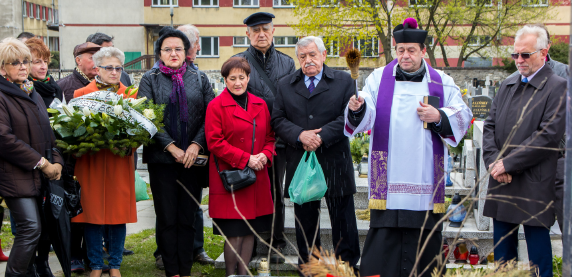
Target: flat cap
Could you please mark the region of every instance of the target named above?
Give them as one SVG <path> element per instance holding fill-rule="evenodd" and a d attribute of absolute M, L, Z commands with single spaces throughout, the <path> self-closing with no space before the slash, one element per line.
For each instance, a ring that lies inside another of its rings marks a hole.
<path fill-rule="evenodd" d="M 94 43 L 90 42 L 85 42 L 74 47 L 74 49 L 73 53 L 74 57 L 78 57 L 77 56 L 85 53 L 89 53 L 93 54 L 100 50 L 102 47 Z"/>
<path fill-rule="evenodd" d="M 272 18 L 276 18 L 273 14 L 265 12 L 258 12 L 252 14 L 245 19 L 244 19 L 243 23 L 250 27 L 262 24 L 272 23 Z"/>

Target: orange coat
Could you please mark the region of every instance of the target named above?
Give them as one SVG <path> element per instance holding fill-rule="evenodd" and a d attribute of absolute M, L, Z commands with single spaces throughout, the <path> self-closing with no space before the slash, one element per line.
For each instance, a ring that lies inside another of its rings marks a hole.
<path fill-rule="evenodd" d="M 137 214 L 135 192 L 134 161 L 133 154 L 122 157 L 112 154 L 108 149 L 103 149 L 94 154 L 86 154 L 78 158 L 75 167 L 75 174 L 81 186 L 81 202 L 83 209 L 83 213 L 73 218 L 72 222 L 96 224 L 99 225 L 109 225 L 131 223 L 137 222 Z M 74 92 L 74 98 L 85 95 L 98 90 L 94 80 L 89 85 Z M 117 94 L 125 94 L 126 87 L 122 83 Z M 130 96 L 134 98 L 136 95 Z"/>

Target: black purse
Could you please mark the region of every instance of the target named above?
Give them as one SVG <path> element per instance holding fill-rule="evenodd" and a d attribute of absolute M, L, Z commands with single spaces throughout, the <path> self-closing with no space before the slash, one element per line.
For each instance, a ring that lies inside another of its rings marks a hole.
<path fill-rule="evenodd" d="M 254 170 L 247 165 L 244 169 L 241 170 L 237 169 L 225 170 L 221 172 L 219 168 L 218 161 L 215 155 L 213 155 L 215 162 L 216 167 L 223 184 L 224 188 L 229 192 L 237 191 L 244 188 L 249 186 L 256 182 L 256 175 Z M 253 120 L 253 135 L 251 153 L 252 154 L 253 152 L 255 136 L 255 120 Z"/>

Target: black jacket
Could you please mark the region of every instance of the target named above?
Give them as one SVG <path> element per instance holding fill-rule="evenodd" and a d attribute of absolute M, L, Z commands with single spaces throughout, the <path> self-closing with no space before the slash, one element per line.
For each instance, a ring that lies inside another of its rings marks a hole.
<path fill-rule="evenodd" d="M 60 87 L 63 92 L 66 102 L 69 102 L 73 97 L 75 90 L 82 88 L 88 85 L 91 82 L 85 78 L 75 69 L 70 75 L 58 80 L 57 83 Z"/>
<path fill-rule="evenodd" d="M 39 93 L 43 100 L 45 105 L 45 107 L 49 107 L 52 102 L 55 98 L 57 98 L 61 101 L 63 97 L 63 93 L 59 85 L 54 80 L 50 75 L 50 79 L 47 84 L 40 81 L 33 81 L 35 90 Z"/>
<path fill-rule="evenodd" d="M 188 66 L 187 70 L 183 76 L 183 80 L 186 92 L 188 105 L 189 119 L 186 132 L 190 142 L 195 142 L 201 146 L 203 154 L 207 149 L 204 127 L 205 123 L 206 109 L 209 103 L 215 96 L 205 72 L 195 70 Z M 177 147 L 182 148 L 179 141 L 174 141 L 171 135 L 174 132 L 178 132 L 176 137 L 181 138 L 180 124 L 176 126 L 169 126 L 169 115 L 168 108 L 165 108 L 164 127 L 165 132 L 156 134 L 153 138 L 155 142 L 148 146 L 144 147 L 143 158 L 143 163 L 176 163 L 175 160 L 169 152 L 165 152 L 165 148 L 173 141 Z M 170 77 L 163 74 L 159 68 L 154 68 L 144 74 L 141 79 L 138 94 L 138 98 L 145 97 L 153 101 L 157 104 L 169 104 L 173 85 Z M 201 74 L 202 85 L 199 85 L 197 72 Z M 180 123 L 179 116 L 177 113 L 177 123 Z"/>
<path fill-rule="evenodd" d="M 348 73 L 332 69 L 324 65 L 321 79 L 311 95 L 304 82 L 304 76 L 301 69 L 280 80 L 277 85 L 277 95 L 272 114 L 272 125 L 277 135 L 287 143 L 287 159 L 285 197 L 289 197 L 288 189 L 298 165 L 305 151 L 298 139 L 299 134 L 304 130 L 310 130 L 322 128 L 320 135 L 323 143 L 315 152 L 324 173 L 328 187 L 326 197 L 336 197 L 355 194 L 356 190 L 349 140 L 343 133 L 344 125 L 344 111 L 350 98 L 354 92 L 354 82 Z"/>
<path fill-rule="evenodd" d="M 490 114 L 484 123 L 483 138 L 483 157 L 486 168 L 497 160 L 500 153 L 506 172 L 512 175 L 512 183 L 501 185 L 491 177 L 489 180 L 487 198 L 484 208 L 483 215 L 505 222 L 535 226 L 552 226 L 555 219 L 553 206 L 545 210 L 549 203 L 556 200 L 555 191 L 555 178 L 558 155 L 558 151 L 548 150 L 557 148 L 564 132 L 566 119 L 565 99 L 567 84 L 566 80 L 556 75 L 550 66 L 544 66 L 528 84 L 521 83 L 521 75 L 511 76 L 503 82 L 491 106 Z M 523 108 L 527 108 L 520 126 L 511 134 L 517 121 L 521 117 Z M 536 216 L 536 220 L 529 220 L 532 215 Z M 506 145 L 506 150 L 501 152 Z"/>
<path fill-rule="evenodd" d="M 265 55 L 251 45 L 246 51 L 250 52 L 265 71 L 269 79 L 276 87 L 279 80 L 285 76 L 294 72 L 295 70 L 295 64 L 293 59 L 285 54 L 275 49 L 274 45 L 272 45 Z M 266 103 L 271 114 L 272 114 L 273 104 L 276 97 L 270 89 L 252 64 L 252 61 L 247 58 L 243 52 L 234 56 L 242 57 L 247 59 L 251 68 L 250 79 L 248 84 L 247 91 L 263 99 Z"/>

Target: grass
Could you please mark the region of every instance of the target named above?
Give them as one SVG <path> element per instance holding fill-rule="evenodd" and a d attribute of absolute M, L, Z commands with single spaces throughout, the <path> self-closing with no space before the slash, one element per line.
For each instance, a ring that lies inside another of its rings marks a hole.
<path fill-rule="evenodd" d="M 149 200 L 153 200 L 153 195 L 151 190 L 150 185 L 149 183 L 146 183 L 148 196 L 149 196 Z"/>
<path fill-rule="evenodd" d="M 207 196 L 204 196 L 201 202 L 201 205 L 208 205 L 209 203 L 209 195 L 205 195 Z"/>
<path fill-rule="evenodd" d="M 2 249 L 5 252 L 11 249 L 14 240 L 14 236 L 12 235 L 10 222 L 9 220 L 3 222 L 1 230 L 0 237 Z"/>

